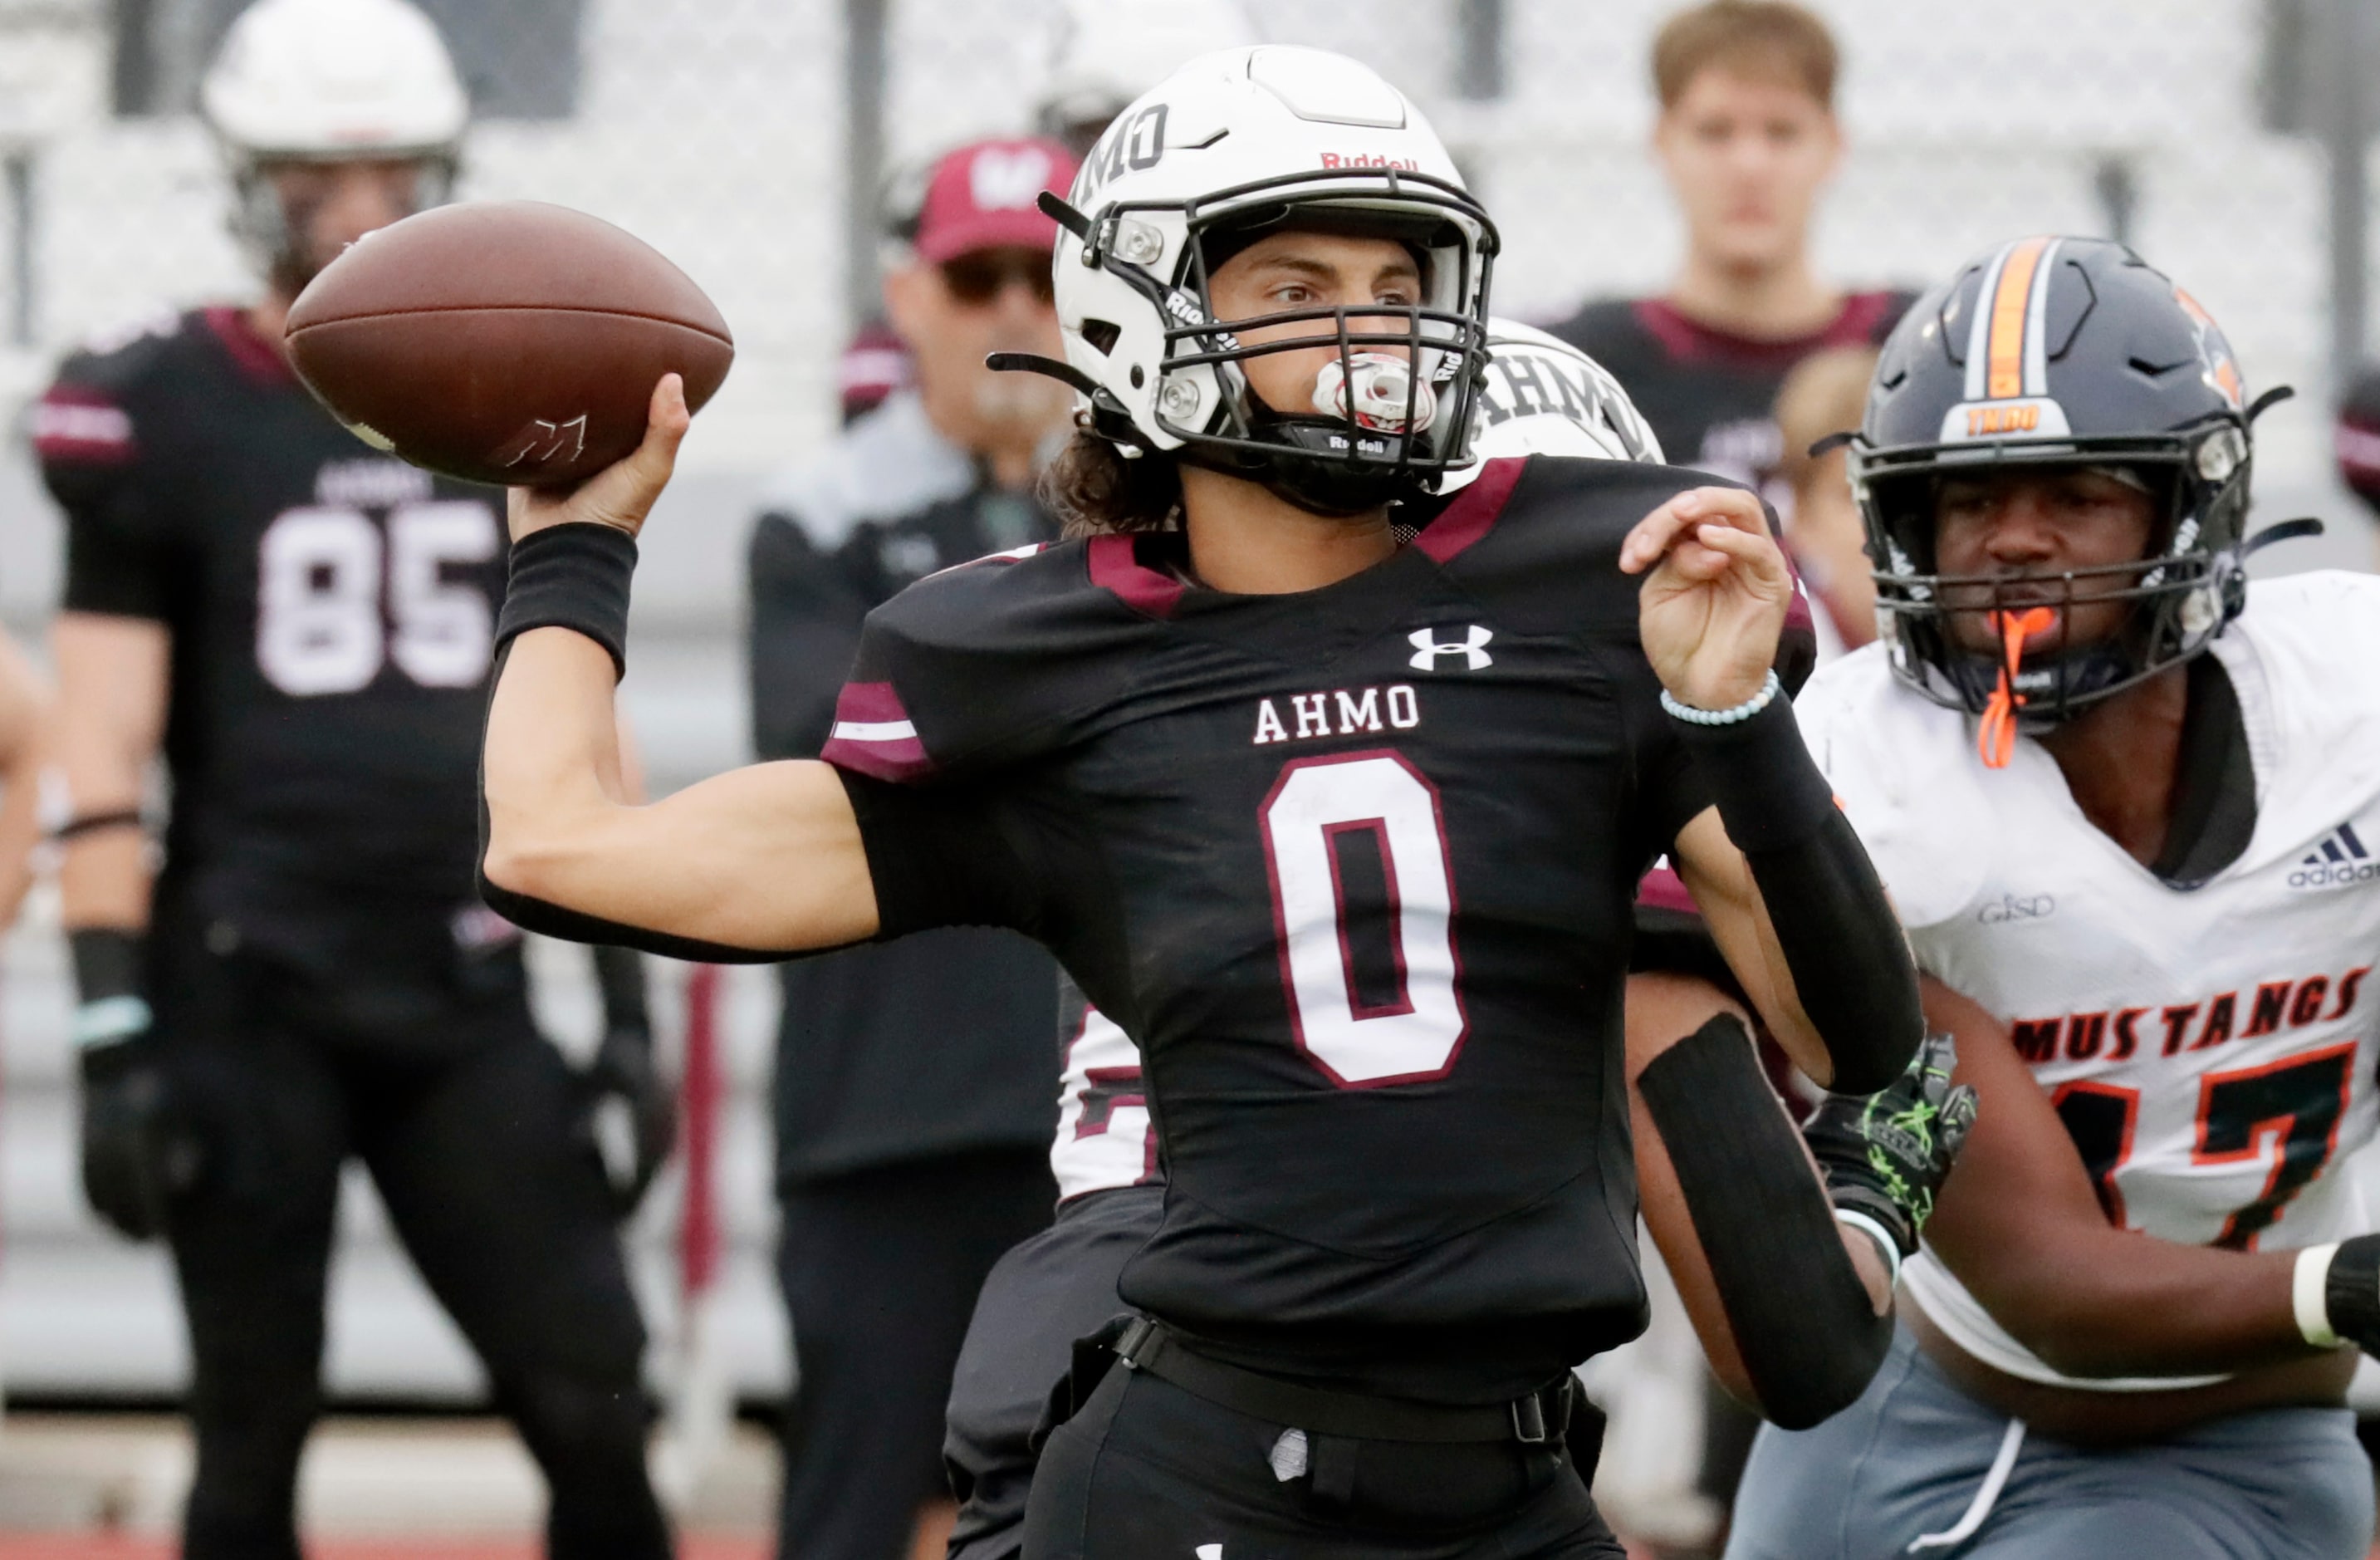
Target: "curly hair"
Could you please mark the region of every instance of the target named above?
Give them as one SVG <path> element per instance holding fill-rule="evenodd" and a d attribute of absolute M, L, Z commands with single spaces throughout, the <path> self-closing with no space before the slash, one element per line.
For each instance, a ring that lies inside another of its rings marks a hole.
<path fill-rule="evenodd" d="M 1128 459 L 1111 441 L 1080 428 L 1046 470 L 1041 481 L 1042 499 L 1060 520 L 1066 538 L 1171 530 L 1177 526 L 1182 496 L 1179 469 L 1174 456 L 1151 452 Z"/>

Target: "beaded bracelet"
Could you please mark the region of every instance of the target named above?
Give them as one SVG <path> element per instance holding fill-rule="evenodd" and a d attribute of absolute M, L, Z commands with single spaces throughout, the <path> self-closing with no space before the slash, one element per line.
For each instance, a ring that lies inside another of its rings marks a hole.
<path fill-rule="evenodd" d="M 1706 726 L 1720 726 L 1741 723 L 1759 713 L 1781 692 L 1781 683 L 1776 672 L 1771 669 L 1759 691 L 1750 699 L 1732 708 L 1719 711 L 1708 711 L 1683 703 L 1664 688 L 1660 695 L 1660 705 L 1672 717 L 1693 725 Z"/>

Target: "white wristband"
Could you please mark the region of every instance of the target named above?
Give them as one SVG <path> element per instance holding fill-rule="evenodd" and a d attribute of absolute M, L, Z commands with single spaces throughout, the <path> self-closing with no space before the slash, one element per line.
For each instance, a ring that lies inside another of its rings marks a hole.
<path fill-rule="evenodd" d="M 1861 1230 L 1874 1240 L 1888 1267 L 1889 1289 L 1898 1290 L 1902 1260 L 1896 1241 L 1876 1220 L 1856 1210 L 1835 1208 L 1833 1216 L 1840 1224 Z"/>
<path fill-rule="evenodd" d="M 1767 674 L 1761 689 L 1742 703 L 1726 710 L 1711 711 L 1686 704 L 1664 689 L 1658 697 L 1661 707 L 1674 718 L 1695 725 L 1718 726 L 1741 723 L 1760 713 L 1782 692 L 1781 681 L 1773 670 Z"/>
<path fill-rule="evenodd" d="M 2328 1348 L 2338 1347 L 2340 1340 L 2331 1326 L 2327 1310 L 2325 1292 L 2328 1271 L 2340 1243 L 2334 1242 L 2300 1250 L 2293 1266 L 2292 1304 L 2296 1322 L 2305 1341 L 2316 1347 Z"/>

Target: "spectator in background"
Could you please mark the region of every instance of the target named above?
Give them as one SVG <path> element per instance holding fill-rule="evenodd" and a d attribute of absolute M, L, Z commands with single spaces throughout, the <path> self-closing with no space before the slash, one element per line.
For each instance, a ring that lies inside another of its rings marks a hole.
<path fill-rule="evenodd" d="M 1684 220 L 1687 255 L 1665 295 L 1593 302 L 1552 331 L 1597 360 L 1616 376 L 1650 423 L 1670 460 L 1753 483 L 1783 510 L 1786 491 L 1777 480 L 1784 451 L 1772 411 L 1780 383 L 1802 358 L 1829 347 L 1879 344 L 1912 299 L 1902 291 L 1842 292 L 1816 275 L 1810 256 L 1811 227 L 1818 201 L 1840 160 L 1842 140 L 1832 105 L 1839 62 L 1835 41 L 1816 16 L 1785 0 L 1710 0 L 1670 18 L 1657 36 L 1650 63 L 1660 108 L 1652 145 Z"/>
<path fill-rule="evenodd" d="M 1845 450 L 1839 443 L 1814 455 L 1814 446 L 1860 425 L 1878 353 L 1864 346 L 1831 348 L 1808 356 L 1788 374 L 1778 395 L 1774 415 L 1781 435 L 1780 474 L 1791 499 L 1791 549 L 1813 603 L 1822 661 L 1875 640 L 1875 586 L 1864 547 L 1864 526 L 1848 480 Z"/>
<path fill-rule="evenodd" d="M 2350 386 L 2341 407 L 2335 429 L 2335 452 L 2342 481 L 2376 512 L 2380 514 L 2380 366 L 2367 367 Z"/>
<path fill-rule="evenodd" d="M 784 1213 L 781 1268 L 798 1377 L 786 1427 L 781 1553 L 805 1560 L 892 1560 L 917 1542 L 938 1555 L 949 1517 L 940 1453 L 952 1371 L 981 1279 L 1004 1249 L 1049 1223 L 1056 1196 L 1046 1152 L 1055 1123 L 1057 973 L 1049 955 L 1013 932 L 953 928 L 787 966 L 776 1086 L 777 1179 Z M 763 758 L 816 757 L 837 724 L 877 720 L 874 711 L 836 704 L 866 613 L 924 574 L 1056 536 L 1032 492 L 1044 455 L 1070 431 L 1068 393 L 1043 377 L 990 372 L 988 352 L 1061 352 L 1050 288 L 1056 227 L 1034 204 L 1042 190 L 1066 190 L 1075 161 L 1053 141 L 980 141 L 947 154 L 932 168 L 909 248 L 885 277 L 885 311 L 911 358 L 913 383 L 856 420 L 822 457 L 776 481 L 750 542 L 751 684 L 756 748 Z"/>

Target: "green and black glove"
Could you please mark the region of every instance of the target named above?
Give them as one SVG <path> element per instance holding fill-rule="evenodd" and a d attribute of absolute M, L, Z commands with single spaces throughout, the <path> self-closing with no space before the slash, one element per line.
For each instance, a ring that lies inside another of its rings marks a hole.
<path fill-rule="evenodd" d="M 1890 1086 L 1870 1096 L 1830 1094 L 1803 1124 L 1803 1136 L 1821 1170 L 1839 1218 L 1866 1229 L 1888 1247 L 1897 1274 L 1898 1259 L 1912 1255 L 1937 1193 L 1975 1119 L 1978 1100 L 1973 1087 L 1950 1083 L 1956 1050 L 1949 1033 L 1928 1034 L 1906 1069 Z"/>

